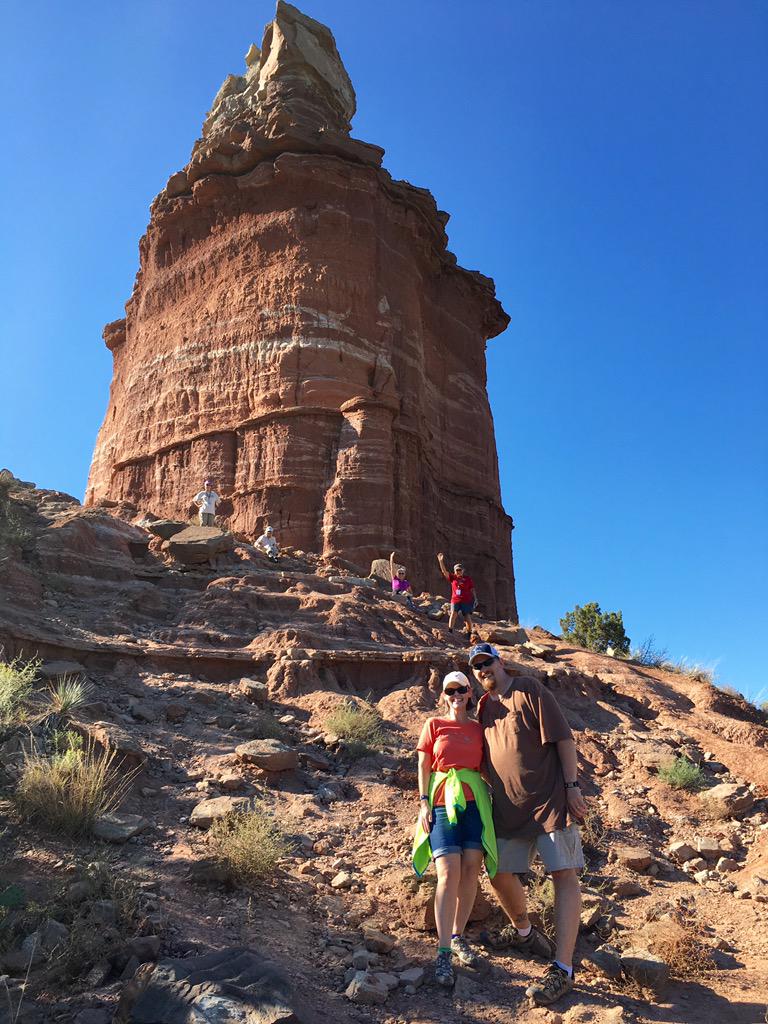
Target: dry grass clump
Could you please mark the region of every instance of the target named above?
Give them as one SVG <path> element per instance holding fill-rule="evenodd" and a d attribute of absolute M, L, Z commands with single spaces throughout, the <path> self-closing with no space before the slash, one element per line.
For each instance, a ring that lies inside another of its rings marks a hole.
<path fill-rule="evenodd" d="M 51 715 L 61 718 L 70 718 L 75 712 L 88 703 L 92 693 L 92 687 L 83 679 L 77 676 L 69 675 L 62 675 L 55 683 L 51 684 L 44 696 L 44 711 L 47 716 Z"/>
<path fill-rule="evenodd" d="M 711 969 L 713 965 L 708 948 L 699 941 L 692 926 L 673 919 L 655 921 L 653 938 L 649 943 L 652 951 L 664 960 L 672 976 L 680 980 L 686 980 L 699 977 Z"/>
<path fill-rule="evenodd" d="M 252 885 L 273 879 L 279 862 L 291 851 L 291 843 L 273 817 L 267 812 L 258 807 L 251 811 L 233 813 L 214 821 L 208 833 L 208 842 L 213 856 L 230 870 L 235 881 L 245 885 Z"/>
<path fill-rule="evenodd" d="M 10 661 L 0 660 L 0 730 L 5 730 L 24 720 L 26 712 L 25 705 L 31 695 L 34 682 L 41 663 L 39 659 L 24 660 L 19 655 Z"/>
<path fill-rule="evenodd" d="M 546 875 L 534 875 L 530 877 L 528 888 L 528 900 L 530 908 L 539 915 L 542 929 L 548 934 L 552 934 L 554 927 L 554 914 L 555 896 L 554 885 L 550 877 Z"/>
<path fill-rule="evenodd" d="M 664 648 L 656 648 L 654 636 L 651 636 L 637 648 L 632 651 L 629 656 L 629 660 L 642 666 L 657 668 L 663 668 L 670 663 L 669 658 L 669 652 Z"/>
<path fill-rule="evenodd" d="M 743 694 L 734 687 L 729 685 L 724 685 L 716 687 L 720 692 L 734 699 L 742 701 L 744 700 Z"/>
<path fill-rule="evenodd" d="M 701 767 L 685 757 L 680 756 L 661 764 L 658 770 L 658 778 L 675 790 L 697 791 L 705 785 L 705 778 Z"/>
<path fill-rule="evenodd" d="M 89 833 L 97 817 L 118 809 L 136 776 L 136 771 L 124 771 L 115 763 L 116 751 L 102 755 L 91 743 L 83 749 L 81 737 L 67 731 L 55 733 L 52 753 L 45 753 L 35 750 L 26 756 L 14 798 L 17 807 L 24 818 L 49 829 L 72 836 Z"/>
<path fill-rule="evenodd" d="M 369 705 L 360 706 L 351 701 L 347 701 L 327 716 L 324 723 L 327 730 L 344 740 L 348 749 L 353 756 L 361 756 L 381 749 L 385 739 L 382 720 L 376 709 Z"/>
<path fill-rule="evenodd" d="M 608 830 L 597 805 L 587 800 L 587 811 L 583 819 L 579 824 L 583 844 L 585 852 L 590 859 L 594 859 L 604 856 L 607 852 L 607 838 Z"/>

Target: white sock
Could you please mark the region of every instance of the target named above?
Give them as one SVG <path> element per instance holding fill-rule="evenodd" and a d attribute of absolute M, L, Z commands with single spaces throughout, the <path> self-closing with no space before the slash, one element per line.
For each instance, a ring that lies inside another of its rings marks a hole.
<path fill-rule="evenodd" d="M 560 968 L 567 973 L 569 977 L 573 977 L 573 967 L 566 965 L 559 960 L 555 960 L 554 963 Z"/>
<path fill-rule="evenodd" d="M 531 933 L 532 929 L 532 925 L 531 924 L 525 929 L 520 928 L 516 928 L 518 934 L 521 938 L 525 938 Z"/>

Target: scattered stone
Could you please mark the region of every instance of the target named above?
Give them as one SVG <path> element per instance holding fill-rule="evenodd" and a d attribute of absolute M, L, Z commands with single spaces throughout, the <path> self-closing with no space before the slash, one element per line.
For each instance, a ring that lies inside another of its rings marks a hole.
<path fill-rule="evenodd" d="M 92 886 L 88 881 L 82 880 L 73 883 L 67 890 L 67 901 L 75 905 L 79 904 L 90 897 L 93 891 Z"/>
<path fill-rule="evenodd" d="M 389 972 L 375 972 L 374 977 L 387 988 L 388 992 L 397 988 L 399 984 L 399 980 L 398 976 Z"/>
<path fill-rule="evenodd" d="M 92 740 L 109 752 L 115 751 L 115 766 L 127 771 L 143 768 L 147 762 L 148 758 L 133 734 L 113 723 L 102 721 L 97 721 L 83 726 Z"/>
<path fill-rule="evenodd" d="M 231 868 L 222 862 L 214 858 L 205 858 L 191 863 L 190 872 L 190 879 L 193 883 L 202 884 L 222 884 L 227 885 L 231 883 L 233 876 Z"/>
<path fill-rule="evenodd" d="M 587 958 L 595 967 L 600 973 L 611 980 L 619 980 L 622 975 L 622 966 L 619 951 L 614 946 L 607 944 L 603 944 L 595 949 L 592 953 L 588 954 Z"/>
<path fill-rule="evenodd" d="M 751 809 L 754 803 L 754 796 L 746 786 L 732 783 L 721 783 L 699 795 L 701 800 L 721 804 L 730 816 L 735 816 L 742 814 Z"/>
<path fill-rule="evenodd" d="M 86 673 L 85 667 L 78 662 L 66 660 L 56 660 L 44 663 L 38 670 L 38 675 L 42 680 L 51 681 L 64 676 L 73 677 L 83 677 Z"/>
<path fill-rule="evenodd" d="M 186 717 L 188 713 L 188 709 L 184 704 L 173 702 L 166 705 L 164 710 L 167 721 L 177 724 L 182 722 Z"/>
<path fill-rule="evenodd" d="M 686 862 L 683 866 L 686 871 L 693 872 L 701 871 L 707 869 L 707 861 L 701 857 L 695 857 L 691 860 Z"/>
<path fill-rule="evenodd" d="M 684 841 L 676 841 L 671 844 L 669 848 L 669 857 L 678 864 L 682 864 L 696 857 L 698 851 L 688 843 Z"/>
<path fill-rule="evenodd" d="M 379 1005 L 385 1002 L 390 990 L 376 976 L 364 971 L 358 971 L 345 990 L 346 997 L 353 1003 L 365 1005 Z"/>
<path fill-rule="evenodd" d="M 139 701 L 132 700 L 129 705 L 130 714 L 136 719 L 148 723 L 152 723 L 156 721 L 158 716 L 156 710 L 149 705 Z"/>
<path fill-rule="evenodd" d="M 347 871 L 339 871 L 332 879 L 330 883 L 332 888 L 341 889 L 349 889 L 353 883 L 353 878 Z"/>
<path fill-rule="evenodd" d="M 243 784 L 243 780 L 240 775 L 234 772 L 228 772 L 221 775 L 218 782 L 219 787 L 227 791 L 235 791 L 241 788 Z"/>
<path fill-rule="evenodd" d="M 57 947 L 65 945 L 69 938 L 69 931 L 66 926 L 52 918 L 48 918 L 37 931 L 38 940 L 40 947 L 44 952 L 49 953 Z"/>
<path fill-rule="evenodd" d="M 213 822 L 231 813 L 242 812 L 250 809 L 251 801 L 246 797 L 219 796 L 201 801 L 194 808 L 189 819 L 190 824 L 203 829 L 209 828 Z"/>
<path fill-rule="evenodd" d="M 295 769 L 298 765 L 298 757 L 295 750 L 278 740 L 274 739 L 256 739 L 240 745 L 236 747 L 236 753 L 241 760 L 247 763 L 253 764 L 266 771 L 285 771 Z"/>
<path fill-rule="evenodd" d="M 419 967 L 413 967 L 398 973 L 398 977 L 401 985 L 410 986 L 415 990 L 421 986 L 425 977 L 425 972 L 423 968 Z"/>
<path fill-rule="evenodd" d="M 705 884 L 709 880 L 711 875 L 710 871 L 705 869 L 695 872 L 693 876 L 694 880 L 699 884 Z"/>
<path fill-rule="evenodd" d="M 364 971 L 368 969 L 371 964 L 377 960 L 376 953 L 372 953 L 364 947 L 361 947 L 352 951 L 351 958 L 351 964 L 354 969 Z"/>
<path fill-rule="evenodd" d="M 580 929 L 583 931 L 590 931 L 597 923 L 602 915 L 602 908 L 600 904 L 583 909 L 580 918 Z"/>
<path fill-rule="evenodd" d="M 727 873 L 739 870 L 740 866 L 738 862 L 732 858 L 726 857 L 721 857 L 716 864 L 716 871 L 723 873 Z"/>
<path fill-rule="evenodd" d="M 644 895 L 646 890 L 637 882 L 630 880 L 618 881 L 613 887 L 613 896 L 620 899 L 625 898 L 631 898 Z"/>
<path fill-rule="evenodd" d="M 631 870 L 638 872 L 643 872 L 647 870 L 653 862 L 653 854 L 647 847 L 640 847 L 624 846 L 616 849 L 615 851 L 618 862 Z"/>
<path fill-rule="evenodd" d="M 248 678 L 242 678 L 238 685 L 238 691 L 253 703 L 260 704 L 265 704 L 268 699 L 268 688 L 266 684 L 262 682 Z"/>
<path fill-rule="evenodd" d="M 730 852 L 730 848 L 724 847 L 720 840 L 712 837 L 697 837 L 696 844 L 698 853 L 708 860 L 715 860 L 719 857 Z"/>
<path fill-rule="evenodd" d="M 107 980 L 111 972 L 111 965 L 107 960 L 98 962 L 84 977 L 84 983 L 86 987 L 91 989 L 100 988 Z"/>
<path fill-rule="evenodd" d="M 159 936 L 153 935 L 146 936 L 137 936 L 129 940 L 127 944 L 130 951 L 135 956 L 139 963 L 151 962 L 156 961 L 159 955 L 161 947 L 161 940 Z"/>
<path fill-rule="evenodd" d="M 112 812 L 101 816 L 95 820 L 92 831 L 95 837 L 111 843 L 124 843 L 133 838 L 149 827 L 149 822 L 140 815 L 117 812 Z"/>
<path fill-rule="evenodd" d="M 620 962 L 625 973 L 644 988 L 650 989 L 658 996 L 662 995 L 667 985 L 669 977 L 669 968 L 663 959 L 646 949 L 634 948 L 621 953 Z"/>
<path fill-rule="evenodd" d="M 363 928 L 363 940 L 367 949 L 376 953 L 385 954 L 391 952 L 395 945 L 395 939 L 391 936 L 384 933 L 377 929 L 370 927 Z"/>

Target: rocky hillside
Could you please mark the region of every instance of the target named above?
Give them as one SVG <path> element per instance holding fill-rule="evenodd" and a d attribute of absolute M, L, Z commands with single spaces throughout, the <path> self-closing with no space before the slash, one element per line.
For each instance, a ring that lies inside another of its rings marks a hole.
<path fill-rule="evenodd" d="M 24 1022 L 235 1021 L 484 1022 L 529 1021 L 763 1021 L 768 1003 L 768 730 L 763 713 L 702 679 L 614 660 L 571 647 L 545 631 L 479 619 L 479 634 L 499 645 L 512 671 L 542 678 L 561 702 L 575 732 L 591 811 L 584 830 L 588 855 L 577 989 L 554 1010 L 531 1010 L 522 995 L 539 965 L 489 952 L 483 973 L 462 972 L 452 995 L 437 991 L 432 982 L 431 873 L 417 885 L 408 863 L 416 806 L 415 737 L 435 701 L 442 672 L 467 665 L 462 639 L 446 631 L 443 595 L 423 595 L 416 613 L 393 602 L 388 590 L 354 566 L 291 550 L 276 567 L 239 537 L 153 519 L 130 505 L 82 509 L 74 498 L 6 478 L 0 521 L 0 637 L 4 659 L 40 657 L 31 694 L 0 725 L 0 974 L 0 1019 Z M 122 805 L 75 839 L 54 830 L 22 800 L 26 753 L 34 746 L 49 755 L 62 736 L 77 735 L 81 751 L 117 752 L 112 764 L 128 790 Z M 248 884 L 221 853 L 221 817 L 254 803 L 284 846 L 266 880 Z M 54 713 L 42 695 L 63 676 L 88 683 L 86 699 Z M 486 882 L 473 914 L 475 937 L 501 923 Z M 381 723 L 366 745 L 340 727 L 338 709 Z M 545 927 L 551 927 L 551 895 L 544 879 L 533 873 L 530 896 Z M 675 788 L 680 764 L 688 771 L 690 789 Z"/>

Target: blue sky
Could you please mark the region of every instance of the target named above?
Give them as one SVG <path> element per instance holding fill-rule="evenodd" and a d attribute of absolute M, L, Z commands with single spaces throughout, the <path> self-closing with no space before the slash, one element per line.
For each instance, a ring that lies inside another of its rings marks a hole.
<path fill-rule="evenodd" d="M 766 636 L 768 445 L 766 328 L 768 324 L 768 4 L 754 0 L 516 0 L 454 3 L 351 0 L 307 0 L 302 9 L 331 26 L 359 97 L 353 134 L 386 147 L 385 165 L 395 175 L 429 188 L 450 215 L 449 240 L 461 263 L 492 276 L 513 323 L 488 349 L 489 370 L 505 505 L 515 520 L 514 544 L 521 621 L 558 630 L 558 618 L 577 603 L 597 600 L 605 610 L 621 608 L 633 643 L 652 635 L 671 655 L 715 666 L 722 682 L 768 699 L 761 638 Z M 104 323 L 120 316 L 132 286 L 150 202 L 172 172 L 184 166 L 212 97 L 272 16 L 271 3 L 135 0 L 129 5 L 30 1 L 2 8 L 0 81 L 5 101 L 0 294 L 3 400 L 0 404 L 0 462 L 27 479 L 82 496 L 95 435 L 106 407 L 112 361 L 99 336 Z"/>

